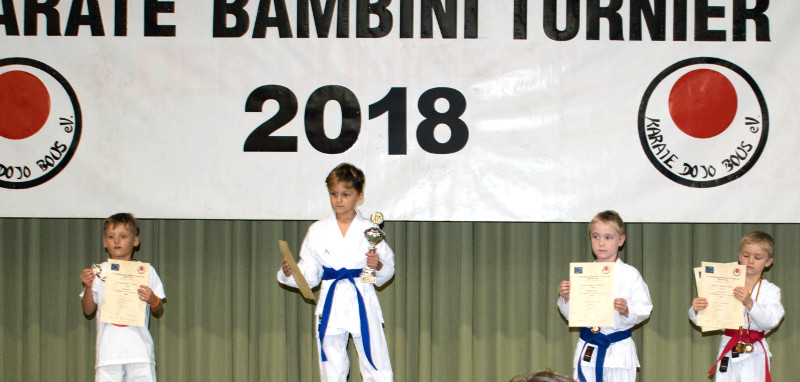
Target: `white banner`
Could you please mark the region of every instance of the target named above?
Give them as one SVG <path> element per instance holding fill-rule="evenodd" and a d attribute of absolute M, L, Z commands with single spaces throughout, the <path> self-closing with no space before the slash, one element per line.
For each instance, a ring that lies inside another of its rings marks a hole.
<path fill-rule="evenodd" d="M 315 0 L 99 2 L 95 0 L 63 1 L 56 5 L 0 0 L 0 179 L 1 217 L 101 217 L 127 210 L 143 218 L 252 219 L 318 219 L 331 211 L 323 179 L 336 164 L 350 161 L 368 175 L 363 213 L 381 210 L 388 220 L 549 221 L 587 221 L 598 211 L 615 208 L 626 221 L 667 222 L 800 222 L 800 160 L 794 151 L 800 137 L 798 78 L 800 2 L 756 0 L 611 0 L 507 0 L 325 1 Z"/>

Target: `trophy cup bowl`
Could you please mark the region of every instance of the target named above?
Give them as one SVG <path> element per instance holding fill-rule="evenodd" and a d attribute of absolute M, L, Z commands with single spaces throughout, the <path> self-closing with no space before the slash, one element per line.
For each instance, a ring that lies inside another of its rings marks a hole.
<path fill-rule="evenodd" d="M 374 253 L 378 244 L 385 239 L 385 233 L 378 227 L 383 221 L 383 216 L 380 212 L 376 212 L 371 215 L 370 219 L 373 224 L 373 226 L 365 230 L 364 234 L 369 244 L 369 251 Z M 365 283 L 376 283 L 376 270 L 366 265 L 361 274 L 361 281 Z"/>
<path fill-rule="evenodd" d="M 374 251 L 377 244 L 384 240 L 385 236 L 385 233 L 377 227 L 371 227 L 365 231 L 365 236 L 370 244 L 369 247 L 370 251 Z"/>

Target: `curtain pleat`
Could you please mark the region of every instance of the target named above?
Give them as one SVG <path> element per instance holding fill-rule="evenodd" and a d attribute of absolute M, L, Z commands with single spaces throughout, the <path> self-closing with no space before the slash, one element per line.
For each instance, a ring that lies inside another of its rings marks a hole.
<path fill-rule="evenodd" d="M 558 284 L 566 278 L 569 262 L 593 261 L 586 223 L 432 222 L 385 222 L 386 239 L 396 253 L 396 277 L 378 291 L 396 381 L 501 381 L 547 368 L 570 376 L 577 331 L 570 328 L 557 310 Z M 164 283 L 167 296 L 163 318 L 150 320 L 150 329 L 155 339 L 158 376 L 161 381 L 319 381 L 313 302 L 305 301 L 297 291 L 280 285 L 275 278 L 281 259 L 277 240 L 286 240 L 295 257 L 311 221 L 250 221 L 145 219 L 141 221 L 141 247 L 134 258 L 153 264 Z M 101 245 L 102 219 L 0 218 L 0 381 L 85 381 L 93 379 L 96 322 L 83 316 L 79 301 L 81 269 L 108 259 Z M 776 240 L 775 263 L 764 276 L 782 288 L 786 320 L 767 338 L 771 345 L 773 381 L 792 380 L 791 355 L 800 339 L 797 298 L 800 243 L 800 224 L 693 224 L 637 223 L 627 225 L 627 241 L 619 257 L 639 269 L 648 285 L 654 305 L 652 317 L 633 332 L 641 364 L 639 381 L 708 381 L 706 372 L 713 363 L 720 337 L 718 332 L 703 334 L 688 321 L 687 312 L 696 291 L 691 270 L 703 261 L 736 262 L 740 236 L 755 229 L 771 233 Z M 356 354 L 351 342 L 351 381 L 361 381 Z"/>

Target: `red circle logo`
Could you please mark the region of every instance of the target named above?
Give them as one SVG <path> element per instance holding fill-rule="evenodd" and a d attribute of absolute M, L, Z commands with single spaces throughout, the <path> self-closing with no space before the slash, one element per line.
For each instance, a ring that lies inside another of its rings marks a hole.
<path fill-rule="evenodd" d="M 80 106 L 74 91 L 66 79 L 53 68 L 43 63 L 32 59 L 15 57 L 0 59 L 0 187 L 12 189 L 23 189 L 37 186 L 51 179 L 66 167 L 76 150 L 80 140 L 82 123 Z"/>
<path fill-rule="evenodd" d="M 670 116 L 677 127 L 686 134 L 695 138 L 711 138 L 725 131 L 733 121 L 737 111 L 737 97 L 735 88 L 729 79 L 717 71 L 709 69 L 697 69 L 682 75 L 675 83 L 670 91 L 668 104 Z"/>
<path fill-rule="evenodd" d="M 4 95 L 0 100 L 0 136 L 9 139 L 25 139 L 35 134 L 43 127 L 49 116 L 51 108 L 50 97 L 46 87 L 37 77 L 27 72 L 15 70 L 0 74 L 0 94 Z"/>
<path fill-rule="evenodd" d="M 769 115 L 765 99 L 754 79 L 742 68 L 725 60 L 709 57 L 695 57 L 678 62 L 665 69 L 655 77 L 646 90 L 641 102 L 638 119 L 638 129 L 641 145 L 647 157 L 656 169 L 671 180 L 688 187 L 703 188 L 719 186 L 740 178 L 753 167 L 763 151 L 767 140 L 769 128 Z"/>

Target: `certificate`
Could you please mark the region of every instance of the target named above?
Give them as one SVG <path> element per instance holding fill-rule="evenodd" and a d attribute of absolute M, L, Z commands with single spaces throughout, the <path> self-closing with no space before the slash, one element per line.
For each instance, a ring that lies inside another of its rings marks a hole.
<path fill-rule="evenodd" d="M 614 263 L 586 262 L 588 263 L 570 263 L 570 288 L 569 311 L 569 327 L 593 327 L 614 326 Z"/>
<path fill-rule="evenodd" d="M 287 262 L 289 264 L 292 271 L 292 276 L 297 284 L 302 296 L 307 299 L 315 302 L 315 297 L 303 275 L 293 257 L 288 247 L 288 242 L 279 239 L 279 244 L 283 257 Z"/>
<path fill-rule="evenodd" d="M 706 294 L 703 288 L 702 277 L 704 272 L 702 267 L 697 267 L 693 269 L 698 298 L 700 296 L 705 296 Z M 722 330 L 722 328 L 717 328 L 705 326 L 700 328 L 704 332 L 709 331 Z"/>
<path fill-rule="evenodd" d="M 103 304 L 99 319 L 100 322 L 111 323 L 119 325 L 138 326 L 145 327 L 146 311 L 146 302 L 139 298 L 138 290 L 141 285 L 148 285 L 151 264 L 134 261 L 111 260 L 108 261 L 103 299 Z"/>
<path fill-rule="evenodd" d="M 706 298 L 708 302 L 707 308 L 699 311 L 697 315 L 697 323 L 703 331 L 707 331 L 723 329 L 737 329 L 744 325 L 744 319 L 741 301 L 737 300 L 733 295 L 733 288 L 745 285 L 745 267 L 734 263 L 724 263 L 702 262 L 701 271 L 699 275 L 698 296 Z"/>

